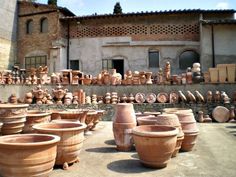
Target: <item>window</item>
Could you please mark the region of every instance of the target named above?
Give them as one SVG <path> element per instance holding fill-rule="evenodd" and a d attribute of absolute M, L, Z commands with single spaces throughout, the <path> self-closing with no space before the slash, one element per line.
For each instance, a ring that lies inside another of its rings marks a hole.
<path fill-rule="evenodd" d="M 27 21 L 26 24 L 26 34 L 32 34 L 33 30 L 33 20 L 31 19 Z"/>
<path fill-rule="evenodd" d="M 149 68 L 158 68 L 159 66 L 159 51 L 154 50 L 150 50 L 149 53 Z"/>
<path fill-rule="evenodd" d="M 41 18 L 40 25 L 40 31 L 41 33 L 45 33 L 48 32 L 48 19 L 47 18 L 43 18 L 42 20 Z"/>
<path fill-rule="evenodd" d="M 200 60 L 199 59 L 199 54 L 192 50 L 188 50 L 183 52 L 182 52 L 179 57 L 179 65 L 180 69 L 184 70 L 188 68 L 188 67 L 192 67 L 193 63 L 194 63 L 198 62 L 198 64 Z"/>
<path fill-rule="evenodd" d="M 102 62 L 102 70 L 107 70 L 108 72 L 109 69 L 113 69 L 112 60 L 108 59 L 103 59 Z"/>
<path fill-rule="evenodd" d="M 35 56 L 31 57 L 26 57 L 25 60 L 25 67 L 26 69 L 33 68 L 38 68 L 40 66 L 46 66 L 47 64 L 47 57 L 45 56 Z"/>
<path fill-rule="evenodd" d="M 79 60 L 70 60 L 70 69 L 75 70 L 79 70 Z"/>

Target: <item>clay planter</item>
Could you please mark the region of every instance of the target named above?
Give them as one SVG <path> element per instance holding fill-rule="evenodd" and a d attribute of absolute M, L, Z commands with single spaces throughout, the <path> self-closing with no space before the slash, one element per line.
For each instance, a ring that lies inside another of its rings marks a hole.
<path fill-rule="evenodd" d="M 78 154 L 79 154 L 83 144 L 84 138 L 84 129 L 87 127 L 83 124 L 79 123 L 45 123 L 43 124 L 38 124 L 33 126 L 33 127 L 37 132 L 41 133 L 57 135 L 61 138 L 60 142 L 58 144 L 56 160 L 55 164 L 58 165 L 63 165 L 63 169 L 68 169 L 68 164 L 73 163 L 78 161 Z"/>
<path fill-rule="evenodd" d="M 142 113 L 145 115 L 150 115 L 157 116 L 161 114 L 161 112 L 153 112 L 155 111 L 151 112 L 146 111 Z"/>
<path fill-rule="evenodd" d="M 221 83 L 225 83 L 226 82 L 227 74 L 226 68 L 226 64 L 217 64 L 217 66 L 219 73 L 219 82 Z"/>
<path fill-rule="evenodd" d="M 142 164 L 148 167 L 157 168 L 161 168 L 166 167 L 175 149 L 177 138 L 178 131 L 176 128 L 172 127 L 165 126 L 149 125 L 142 125 L 144 126 L 139 126 L 134 128 L 132 131 L 134 141 L 136 150 L 137 150 L 140 160 Z"/>
<path fill-rule="evenodd" d="M 105 113 L 105 111 L 103 110 L 98 110 L 95 112 L 97 112 L 96 116 L 95 116 L 93 121 L 93 125 L 90 129 L 90 130 L 94 130 L 96 126 L 99 122 L 101 118 Z"/>
<path fill-rule="evenodd" d="M 176 113 L 177 111 L 186 112 L 192 113 L 192 110 L 191 109 L 181 108 L 165 108 L 164 107 L 163 112 L 168 113 Z"/>
<path fill-rule="evenodd" d="M 33 125 L 35 125 L 41 123 L 49 123 L 51 119 L 51 113 L 47 112 L 43 112 L 32 110 L 30 111 L 27 112 L 27 113 L 25 125 L 23 129 L 23 133 L 32 133 L 34 132 Z"/>
<path fill-rule="evenodd" d="M 219 79 L 219 73 L 218 68 L 209 68 L 210 78 L 211 83 L 217 83 Z"/>
<path fill-rule="evenodd" d="M 176 145 L 175 150 L 172 155 L 172 157 L 176 157 L 178 153 L 180 148 L 181 148 L 182 142 L 184 138 L 184 134 L 182 130 L 181 125 L 179 121 L 178 116 L 175 114 L 161 114 L 163 115 L 159 115 L 157 118 L 156 124 L 159 125 L 172 126 L 178 129 L 179 132 L 178 132 Z"/>
<path fill-rule="evenodd" d="M 138 116 L 137 118 L 137 122 L 139 126 L 142 125 L 155 125 L 157 120 L 157 117 L 156 117 L 152 115 L 146 115 L 144 116 Z"/>
<path fill-rule="evenodd" d="M 50 122 L 55 123 L 80 123 L 80 121 L 76 119 L 56 119 L 58 120 L 53 120 Z"/>
<path fill-rule="evenodd" d="M 133 128 L 137 125 L 136 118 L 133 106 L 133 104 L 129 103 L 118 103 L 116 106 L 115 110 L 115 114 L 113 118 L 113 132 L 115 140 L 117 146 L 117 150 L 122 151 L 130 151 L 133 145 L 133 142 L 131 133 Z"/>
<path fill-rule="evenodd" d="M 229 83 L 235 83 L 235 77 L 236 73 L 235 75 L 236 71 L 236 64 L 227 64 L 227 78 Z"/>
<path fill-rule="evenodd" d="M 52 135 L 38 134 L 22 134 L 20 135 L 14 135 L 4 136 L 0 137 L 0 171 L 2 176 L 7 177 L 21 177 L 26 176 L 24 177 L 35 176 L 41 176 L 39 177 L 49 176 L 49 174 L 53 169 L 55 162 L 57 148 L 57 144 L 60 140 L 60 137 Z"/>
<path fill-rule="evenodd" d="M 197 132 L 199 131 L 185 131 L 184 134 L 184 139 L 181 146 L 181 151 L 186 151 L 184 152 L 192 151 L 193 148 L 196 143 L 196 140 L 199 133 Z"/>
<path fill-rule="evenodd" d="M 26 116 L 28 105 L 29 104 L 0 104 L 0 122 L 2 122 L 3 123 L 2 130 L 1 130 L 3 135 L 15 134 L 18 133 L 22 132 L 26 120 Z"/>
<path fill-rule="evenodd" d="M 49 111 L 51 114 L 51 120 L 57 120 L 61 119 L 60 114 L 58 114 L 64 110 L 51 110 Z"/>
<path fill-rule="evenodd" d="M 85 122 L 87 126 L 85 130 L 85 134 L 87 135 L 92 133 L 90 131 L 90 133 L 87 131 L 91 130 L 92 126 L 93 128 L 93 123 L 96 118 L 97 120 L 97 112 L 95 111 L 89 111 L 87 114 L 87 116 L 85 120 Z"/>
<path fill-rule="evenodd" d="M 76 111 L 78 110 L 74 111 L 70 110 L 69 111 L 65 111 L 59 112 L 61 119 L 76 119 L 80 121 L 81 123 L 85 123 L 86 116 L 88 111 Z"/>
<path fill-rule="evenodd" d="M 177 115 L 179 120 L 181 124 L 182 129 L 184 133 L 187 131 L 198 131 L 198 130 L 195 118 L 194 117 L 193 113 L 189 113 L 177 112 L 176 115 Z"/>

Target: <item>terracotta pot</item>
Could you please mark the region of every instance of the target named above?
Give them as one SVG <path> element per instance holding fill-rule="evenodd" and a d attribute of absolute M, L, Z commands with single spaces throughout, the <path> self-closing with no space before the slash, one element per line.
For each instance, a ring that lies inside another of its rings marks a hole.
<path fill-rule="evenodd" d="M 158 118 L 153 115 L 147 115 L 145 116 L 138 116 L 137 118 L 137 122 L 139 126 L 142 125 L 155 125 L 157 120 L 157 119 Z"/>
<path fill-rule="evenodd" d="M 14 177 L 31 176 L 48 176 L 53 169 L 55 162 L 57 148 L 57 144 L 60 140 L 60 137 L 52 135 L 38 134 L 22 134 L 20 135 L 14 135 L 4 136 L 0 137 L 0 167 L 1 175 L 5 177 L 6 176 L 10 177 L 10 176 Z"/>
<path fill-rule="evenodd" d="M 193 113 L 183 113 L 177 112 L 176 115 L 177 115 L 179 120 L 181 124 L 182 129 L 184 133 L 187 131 L 198 131 L 198 130 L 195 118 L 194 117 Z"/>
<path fill-rule="evenodd" d="M 87 126 L 85 130 L 85 134 L 87 134 L 90 129 L 91 131 L 92 126 L 93 128 L 93 123 L 97 116 L 97 112 L 95 111 L 89 111 L 87 114 L 87 116 L 85 120 L 85 123 Z"/>
<path fill-rule="evenodd" d="M 219 73 L 219 82 L 221 83 L 225 83 L 226 82 L 227 74 L 226 66 L 228 65 L 225 64 L 217 64 L 217 66 Z"/>
<path fill-rule="evenodd" d="M 150 115 L 157 116 L 161 114 L 161 112 L 157 112 L 153 111 L 153 112 L 146 111 L 142 113 L 145 115 Z"/>
<path fill-rule="evenodd" d="M 179 111 L 183 112 L 187 112 L 192 113 L 192 110 L 191 109 L 181 108 L 165 108 L 164 107 L 163 112 L 168 113 L 175 113 Z"/>
<path fill-rule="evenodd" d="M 60 142 L 58 144 L 56 160 L 55 164 L 58 165 L 63 165 L 63 168 L 66 169 L 68 168 L 68 164 L 73 163 L 78 161 L 78 154 L 79 154 L 83 144 L 84 138 L 84 130 L 86 127 L 84 124 L 80 123 L 45 123 L 43 124 L 38 124 L 33 126 L 33 128 L 38 131 L 37 132 L 41 133 L 57 135 L 61 138 Z"/>
<path fill-rule="evenodd" d="M 26 119 L 26 115 L 28 106 L 30 106 L 27 104 L 0 104 L 0 120 L 3 124 L 2 129 L 2 134 L 5 135 L 14 134 L 22 132 Z"/>
<path fill-rule="evenodd" d="M 227 64 L 227 79 L 229 83 L 235 83 L 235 77 L 236 73 L 235 75 L 236 71 L 236 64 Z"/>
<path fill-rule="evenodd" d="M 53 120 L 50 122 L 55 123 L 79 123 L 81 122 L 77 119 L 56 119 L 58 120 Z"/>
<path fill-rule="evenodd" d="M 179 151 L 179 150 L 181 147 L 182 142 L 184 138 L 184 134 L 182 130 L 182 128 L 177 115 L 175 114 L 163 114 L 158 116 L 157 115 L 157 119 L 156 123 L 157 125 L 161 125 L 172 126 L 178 129 L 179 132 L 178 132 L 176 145 L 175 150 L 172 155 L 172 157 L 176 157 Z"/>
<path fill-rule="evenodd" d="M 175 149 L 177 138 L 178 131 L 176 128 L 172 127 L 165 126 L 149 125 L 142 125 L 144 126 L 139 126 L 134 128 L 132 132 L 136 150 L 137 150 L 140 159 L 142 164 L 149 167 L 156 168 L 161 168 L 166 167 Z"/>
<path fill-rule="evenodd" d="M 217 83 L 219 79 L 219 73 L 218 68 L 209 68 L 210 78 L 211 83 Z"/>
<path fill-rule="evenodd" d="M 42 112 L 35 110 L 37 111 L 33 110 L 30 110 L 32 111 L 27 111 L 27 113 L 25 125 L 23 129 L 23 133 L 32 133 L 34 132 L 33 125 L 39 124 L 42 123 L 49 123 L 51 119 L 51 113 L 47 112 Z"/>
<path fill-rule="evenodd" d="M 113 120 L 113 132 L 115 140 L 117 146 L 117 150 L 122 151 L 130 151 L 133 145 L 132 135 L 131 134 L 133 128 L 137 125 L 136 118 L 133 106 L 133 104 L 129 103 L 118 103 L 116 106 L 115 110 L 115 114 Z"/>
<path fill-rule="evenodd" d="M 75 119 L 80 120 L 81 123 L 85 123 L 86 116 L 88 111 L 82 110 L 84 111 L 80 110 L 75 110 L 77 111 L 73 110 L 74 111 L 70 110 L 69 111 L 65 111 L 59 112 L 61 119 Z"/>
<path fill-rule="evenodd" d="M 94 130 L 96 126 L 99 122 L 102 117 L 105 113 L 105 111 L 103 110 L 97 110 L 97 112 L 96 116 L 95 116 L 93 121 L 93 125 L 90 130 Z"/>
<path fill-rule="evenodd" d="M 62 112 L 64 110 L 52 110 L 48 111 L 51 113 L 51 120 L 56 120 L 61 119 L 59 112 Z"/>
<path fill-rule="evenodd" d="M 197 132 L 199 131 L 185 131 L 184 134 L 184 139 L 181 146 L 181 151 L 187 151 L 185 152 L 189 151 L 192 151 L 193 148 L 196 143 L 196 140 L 199 133 Z"/>
<path fill-rule="evenodd" d="M 217 107 L 213 109 L 212 114 L 212 116 L 216 121 L 221 123 L 226 122 L 229 120 L 230 113 L 229 109 L 228 109 L 225 107 L 221 106 L 217 106 Z"/>

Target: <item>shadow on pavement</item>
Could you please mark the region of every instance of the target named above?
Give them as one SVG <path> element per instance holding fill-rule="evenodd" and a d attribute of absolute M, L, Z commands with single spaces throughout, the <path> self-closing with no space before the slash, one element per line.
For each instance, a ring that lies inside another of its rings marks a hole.
<path fill-rule="evenodd" d="M 133 159 L 128 159 L 126 160 L 120 160 L 109 163 L 107 166 L 108 169 L 116 172 L 123 173 L 137 173 L 150 172 L 155 170 L 159 170 L 157 169 L 147 168 L 143 166 L 142 165 L 139 160 Z"/>
<path fill-rule="evenodd" d="M 109 140 L 106 140 L 104 143 L 108 145 L 116 145 L 115 140 L 113 139 Z"/>
<path fill-rule="evenodd" d="M 89 148 L 84 150 L 88 152 L 103 153 L 117 153 L 118 152 L 115 147 L 99 147 L 97 148 Z"/>
<path fill-rule="evenodd" d="M 139 157 L 137 153 L 133 154 L 130 156 L 135 159 L 139 159 Z"/>
<path fill-rule="evenodd" d="M 226 126 L 226 128 L 236 128 L 236 124 L 235 126 Z"/>

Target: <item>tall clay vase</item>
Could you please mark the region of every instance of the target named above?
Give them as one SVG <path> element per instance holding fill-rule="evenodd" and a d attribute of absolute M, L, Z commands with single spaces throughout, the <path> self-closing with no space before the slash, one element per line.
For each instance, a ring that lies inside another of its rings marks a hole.
<path fill-rule="evenodd" d="M 157 125 L 161 125 L 172 126 L 178 129 L 177 141 L 176 144 L 175 149 L 172 155 L 172 157 L 176 157 L 180 149 L 184 138 L 184 134 L 182 130 L 181 125 L 179 121 L 178 116 L 175 114 L 161 114 L 163 115 L 158 115 L 156 123 Z"/>
<path fill-rule="evenodd" d="M 44 177 L 48 176 L 53 169 L 55 162 L 56 155 L 57 149 L 57 144 L 60 140 L 60 137 L 52 135 L 40 134 L 20 134 L 18 135 L 12 135 L 4 136 L 0 137 L 0 175 L 4 177 L 28 177 L 33 176 Z"/>
<path fill-rule="evenodd" d="M 25 124 L 26 120 L 27 109 L 29 105 L 27 104 L 0 104 L 0 122 L 2 122 L 3 123 L 2 130 L 1 130 L 3 135 L 7 135 L 21 133 Z"/>
<path fill-rule="evenodd" d="M 184 133 L 184 139 L 181 146 L 181 150 L 184 151 L 192 151 L 193 148 L 196 143 L 197 135 L 198 137 L 199 131 L 193 113 L 186 113 L 180 111 L 176 113 L 181 124 L 182 129 Z"/>
<path fill-rule="evenodd" d="M 84 129 L 87 127 L 83 124 L 79 123 L 73 123 L 65 122 L 63 123 L 47 123 L 34 125 L 33 127 L 37 132 L 45 134 L 51 134 L 59 136 L 61 139 L 59 143 L 58 144 L 56 160 L 55 164 L 58 165 L 63 165 L 63 169 L 68 169 L 68 164 L 70 164 L 78 161 L 78 154 L 79 154 L 83 144 L 84 138 Z"/>
<path fill-rule="evenodd" d="M 115 114 L 113 120 L 113 132 L 118 151 L 130 151 L 133 145 L 132 133 L 131 135 L 131 133 L 133 128 L 137 126 L 136 118 L 133 106 L 133 104 L 129 103 L 118 103 L 116 106 L 115 110 Z"/>
<path fill-rule="evenodd" d="M 178 131 L 176 128 L 167 126 L 147 125 L 142 125 L 144 126 L 139 126 L 134 128 L 132 131 L 135 146 L 136 150 L 138 153 L 140 160 L 142 164 L 148 167 L 155 168 L 162 168 L 166 167 L 175 149 L 176 145 Z"/>
<path fill-rule="evenodd" d="M 42 123 L 49 123 L 51 119 L 51 113 L 47 112 L 43 112 L 35 110 L 30 110 L 32 111 L 27 111 L 27 113 L 25 125 L 23 129 L 23 133 L 34 133 L 34 129 L 32 128 L 33 126 L 34 125 Z"/>

